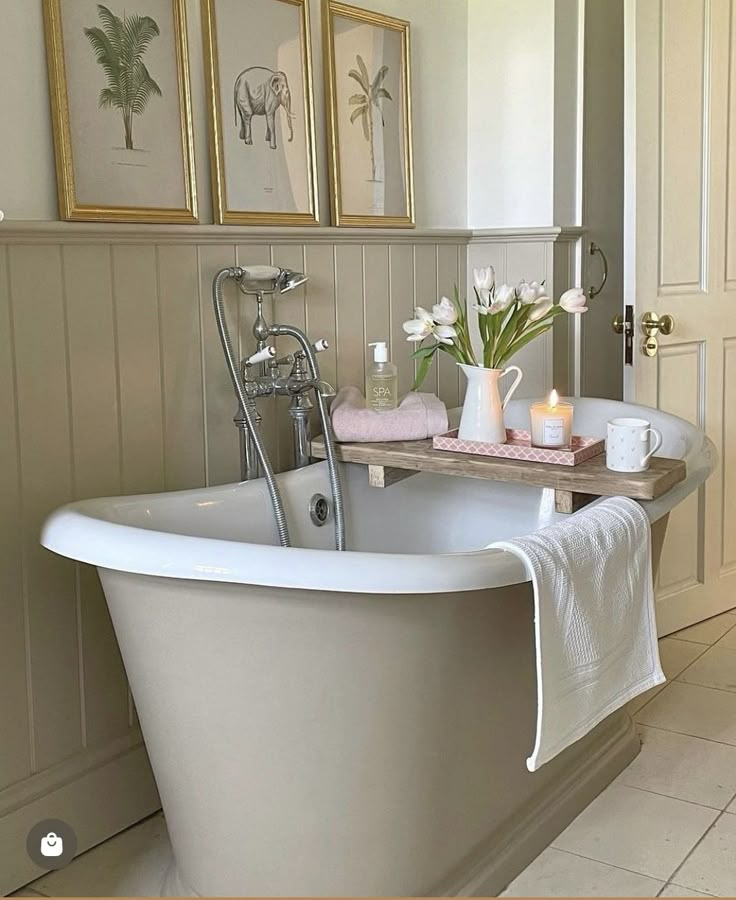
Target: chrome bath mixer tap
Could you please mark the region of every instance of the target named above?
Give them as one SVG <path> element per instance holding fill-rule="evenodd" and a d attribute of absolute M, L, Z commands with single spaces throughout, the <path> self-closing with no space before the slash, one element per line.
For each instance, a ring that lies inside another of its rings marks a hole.
<path fill-rule="evenodd" d="M 281 546 L 290 546 L 288 526 L 278 485 L 261 434 L 262 417 L 257 408 L 257 398 L 272 396 L 288 396 L 290 400 L 288 410 L 292 420 L 295 469 L 310 464 L 311 425 L 310 415 L 316 404 L 324 435 L 330 484 L 332 489 L 337 550 L 345 550 L 345 531 L 341 482 L 334 450 L 334 441 L 317 358 L 318 353 L 328 349 L 327 341 L 319 340 L 312 344 L 303 331 L 292 325 L 268 325 L 263 314 L 264 296 L 287 293 L 307 281 L 307 275 L 271 266 L 223 268 L 213 281 L 213 301 L 218 329 L 238 407 L 234 420 L 240 435 L 241 477 L 244 482 L 261 476 L 265 479 L 271 499 Z M 223 285 L 227 279 L 235 280 L 241 292 L 256 299 L 257 312 L 252 331 L 256 342 L 256 351 L 239 363 L 235 355 L 224 310 Z M 268 341 L 276 337 L 291 337 L 300 349 L 284 357 L 276 358 L 276 348 Z M 287 375 L 282 370 L 291 367 Z"/>

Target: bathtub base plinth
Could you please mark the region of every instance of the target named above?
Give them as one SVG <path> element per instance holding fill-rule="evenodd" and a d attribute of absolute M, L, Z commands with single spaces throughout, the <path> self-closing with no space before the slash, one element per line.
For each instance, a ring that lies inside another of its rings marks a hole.
<path fill-rule="evenodd" d="M 587 742 L 584 753 L 579 754 L 578 764 L 570 766 L 568 773 L 545 789 L 527 805 L 502 825 L 482 847 L 449 877 L 426 892 L 426 896 L 496 896 L 547 847 L 550 843 L 639 753 L 641 744 L 630 716 L 624 710 L 612 716 L 596 730 L 594 741 Z M 187 883 L 173 860 L 162 885 L 161 895 L 165 897 L 200 897 Z"/>
<path fill-rule="evenodd" d="M 551 783 L 528 803 L 509 818 L 459 870 L 429 891 L 428 896 L 496 896 L 546 848 L 567 826 L 639 754 L 641 743 L 630 716 L 623 710 L 613 715 L 580 743 L 586 746 L 560 778 Z"/>

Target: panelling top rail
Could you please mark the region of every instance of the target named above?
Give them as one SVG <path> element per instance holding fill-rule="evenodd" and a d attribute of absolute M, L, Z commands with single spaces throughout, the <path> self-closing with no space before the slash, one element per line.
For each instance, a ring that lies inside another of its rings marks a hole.
<path fill-rule="evenodd" d="M 90 243 L 227 244 L 270 243 L 389 244 L 403 243 L 416 244 L 443 242 L 464 245 L 476 242 L 482 243 L 544 241 L 576 241 L 583 231 L 578 228 L 545 227 L 480 230 L 453 228 L 381 229 L 369 228 L 232 226 L 228 225 L 184 225 L 122 224 L 37 221 L 10 221 L 4 222 L 0 228 L 0 243 Z"/>

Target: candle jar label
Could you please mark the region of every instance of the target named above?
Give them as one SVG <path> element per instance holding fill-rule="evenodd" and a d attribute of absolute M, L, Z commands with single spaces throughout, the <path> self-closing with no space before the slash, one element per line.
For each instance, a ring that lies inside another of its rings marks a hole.
<path fill-rule="evenodd" d="M 543 441 L 545 445 L 562 446 L 565 444 L 565 431 L 563 418 L 548 418 L 544 420 L 543 437 Z"/>

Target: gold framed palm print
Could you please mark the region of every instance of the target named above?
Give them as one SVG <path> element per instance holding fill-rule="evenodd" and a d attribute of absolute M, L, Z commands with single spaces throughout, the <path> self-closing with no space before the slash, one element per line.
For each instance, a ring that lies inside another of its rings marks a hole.
<path fill-rule="evenodd" d="M 198 219 L 193 147 L 185 0 L 43 0 L 60 213 L 67 220 L 173 223 L 196 223 Z"/>
<path fill-rule="evenodd" d="M 210 122 L 214 218 L 219 224 L 318 225 L 318 206 L 308 0 L 202 0 L 202 10 Z"/>
<path fill-rule="evenodd" d="M 323 30 L 333 224 L 340 226 L 415 227 L 412 159 L 410 25 L 406 21 L 347 5 L 336 0 L 325 0 L 323 8 Z"/>

